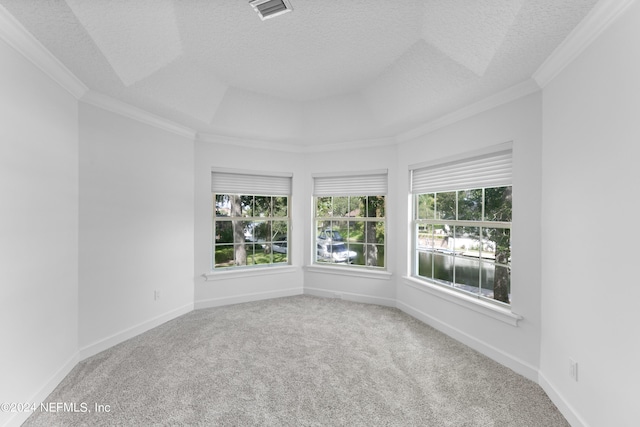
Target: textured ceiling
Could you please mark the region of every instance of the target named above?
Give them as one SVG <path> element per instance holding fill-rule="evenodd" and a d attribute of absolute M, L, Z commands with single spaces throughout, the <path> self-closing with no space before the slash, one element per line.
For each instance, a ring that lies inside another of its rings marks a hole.
<path fill-rule="evenodd" d="M 304 145 L 388 137 L 434 119 L 527 80 L 594 6 L 597 0 L 413 0 L 389 1 L 371 0 L 327 1 L 291 0 L 294 11 L 262 22 L 245 0 L 0 0 L 10 13 L 90 89 L 191 128 L 201 133 Z"/>

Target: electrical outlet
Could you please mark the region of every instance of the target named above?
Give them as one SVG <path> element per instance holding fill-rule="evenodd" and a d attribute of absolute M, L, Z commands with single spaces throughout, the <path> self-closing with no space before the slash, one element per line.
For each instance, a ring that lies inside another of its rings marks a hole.
<path fill-rule="evenodd" d="M 155 290 L 154 293 L 154 300 L 156 300 L 156 301 L 160 299 L 160 292 L 159 290 Z"/>
<path fill-rule="evenodd" d="M 574 360 L 570 358 L 569 361 L 569 372 L 570 376 L 573 380 L 577 382 L 578 380 L 578 363 Z"/>

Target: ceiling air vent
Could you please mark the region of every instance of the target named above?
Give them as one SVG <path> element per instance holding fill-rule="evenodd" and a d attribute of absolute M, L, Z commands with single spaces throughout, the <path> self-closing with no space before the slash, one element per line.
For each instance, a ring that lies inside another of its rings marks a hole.
<path fill-rule="evenodd" d="M 249 2 L 249 3 L 258 14 L 262 20 L 272 18 L 288 12 L 292 11 L 292 8 L 288 0 L 253 0 Z"/>

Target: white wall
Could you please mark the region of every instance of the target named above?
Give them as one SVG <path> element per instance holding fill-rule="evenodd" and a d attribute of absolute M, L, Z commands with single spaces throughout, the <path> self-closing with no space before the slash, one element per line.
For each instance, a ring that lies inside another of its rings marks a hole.
<path fill-rule="evenodd" d="M 317 173 L 333 173 L 367 171 L 387 169 L 389 190 L 386 202 L 387 229 L 386 272 L 381 272 L 364 268 L 360 269 L 351 268 L 347 270 L 340 267 L 314 266 L 306 269 L 304 278 L 305 293 L 330 297 L 338 295 L 342 298 L 356 301 L 395 306 L 395 276 L 398 226 L 397 207 L 402 201 L 394 190 L 397 186 L 396 161 L 397 146 L 368 147 L 364 145 L 356 149 L 314 153 L 308 153 L 305 158 L 304 195 L 304 222 L 305 236 L 303 253 L 305 266 L 312 265 L 315 247 L 315 226 L 312 221 L 313 213 L 312 199 L 313 183 L 312 174 Z"/>
<path fill-rule="evenodd" d="M 193 309 L 193 239 L 194 231 L 193 208 L 193 140 L 106 111 L 80 102 L 80 254 L 79 333 L 81 356 L 86 357 L 170 319 Z M 154 299 L 155 290 L 160 291 L 160 299 Z"/>
<path fill-rule="evenodd" d="M 0 277 L 0 324 L 5 326 L 0 355 L 0 402 L 39 402 L 79 360 L 192 309 L 306 292 L 385 304 L 397 303 L 404 310 L 520 372 L 539 381 L 573 425 L 632 426 L 640 417 L 637 399 L 640 380 L 636 300 L 640 295 L 634 269 L 634 224 L 623 225 L 621 219 L 635 210 L 640 132 L 640 56 L 638 52 L 640 5 L 636 4 L 544 89 L 543 95 L 533 94 L 397 146 L 367 147 L 333 153 L 294 153 L 239 145 L 194 141 L 79 102 L 12 49 L 0 41 Z M 523 316 L 517 328 L 423 291 L 402 276 L 408 274 L 408 166 L 412 164 L 508 141 L 514 141 L 513 311 Z M 206 282 L 199 274 L 209 272 L 211 259 L 211 166 L 294 173 L 291 268 L 257 276 L 235 271 Z M 309 268 L 314 240 L 311 221 L 311 173 L 375 169 L 389 169 L 387 276 L 356 277 Z M 579 381 L 569 378 L 569 357 L 579 362 Z M 0 425 L 24 419 L 0 412 Z"/>
<path fill-rule="evenodd" d="M 0 168 L 0 323 L 2 330 L 0 349 L 0 402 L 37 402 L 46 396 L 77 362 L 78 322 L 78 158 L 77 103 L 74 97 L 57 85 L 23 57 L 0 40 Z M 22 422 L 29 414 L 0 412 L 0 425 Z"/>
<path fill-rule="evenodd" d="M 193 266 L 195 270 L 195 308 L 210 307 L 262 299 L 301 294 L 303 289 L 302 250 L 303 229 L 297 227 L 303 223 L 304 211 L 300 208 L 305 205 L 302 184 L 305 175 L 303 154 L 231 145 L 215 142 L 196 141 L 195 154 L 195 260 Z M 200 276 L 211 271 L 213 202 L 211 190 L 211 167 L 293 174 L 291 222 L 293 228 L 288 236 L 292 250 L 288 252 L 292 267 L 286 268 L 261 269 L 258 273 L 246 270 L 219 273 L 207 280 Z"/>
<path fill-rule="evenodd" d="M 407 279 L 398 279 L 398 299 L 399 307 L 530 378 L 536 379 L 539 360 L 540 322 L 540 210 L 541 188 L 541 96 L 539 92 L 490 110 L 400 145 L 398 157 L 398 178 L 397 194 L 406 196 L 398 215 L 398 256 L 397 269 L 399 275 L 407 275 L 410 256 L 405 248 L 409 247 L 408 231 L 405 225 L 410 213 L 407 199 L 409 180 L 409 165 L 471 151 L 484 147 L 513 141 L 513 217 L 512 310 L 523 317 L 517 327 L 451 302 L 431 293 L 426 292 Z"/>
<path fill-rule="evenodd" d="M 568 67 L 544 89 L 543 204 L 542 222 L 544 231 L 542 246 L 543 278 L 541 361 L 541 382 L 574 425 L 607 426 L 637 426 L 640 419 L 638 400 L 640 393 L 640 330 L 638 326 L 638 302 L 640 298 L 636 267 L 638 249 L 635 245 L 640 148 L 640 50 L 640 6 L 637 2 Z M 578 382 L 569 377 L 569 357 L 578 362 Z"/>

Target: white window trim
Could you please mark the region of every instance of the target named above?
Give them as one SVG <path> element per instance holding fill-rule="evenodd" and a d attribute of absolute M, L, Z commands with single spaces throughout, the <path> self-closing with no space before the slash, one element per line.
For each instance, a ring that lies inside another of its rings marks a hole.
<path fill-rule="evenodd" d="M 319 264 L 314 264 L 305 266 L 305 270 L 314 273 L 320 273 L 357 277 L 384 280 L 390 280 L 393 275 L 391 272 L 378 268 L 374 269 L 366 266 L 352 265 L 347 266 L 351 268 L 347 268 L 343 265 L 325 264 L 317 263 Z"/>
<path fill-rule="evenodd" d="M 414 171 L 433 166 L 437 167 L 445 164 L 461 162 L 483 156 L 510 151 L 509 158 L 513 157 L 513 140 L 503 143 L 447 157 L 409 165 L 409 184 L 410 196 L 409 209 L 411 213 L 409 225 L 411 230 L 410 245 L 410 255 L 409 276 L 403 276 L 405 282 L 416 289 L 425 290 L 433 290 L 432 294 L 441 297 L 445 296 L 447 300 L 459 304 L 476 311 L 478 307 L 485 307 L 492 311 L 480 311 L 485 314 L 492 313 L 499 313 L 499 319 L 515 326 L 522 317 L 511 312 L 511 303 L 504 307 L 473 294 L 458 290 L 454 286 L 442 285 L 417 275 L 418 268 L 416 255 L 417 247 L 415 228 L 417 219 L 416 215 L 415 196 L 422 193 L 415 191 L 413 184 Z M 510 172 L 507 180 L 500 182 L 500 185 L 513 185 Z M 472 222 L 469 226 L 474 226 L 479 222 Z M 444 191 L 460 191 L 448 189 Z M 494 225 L 493 221 L 486 225 Z M 513 161 L 509 160 L 510 168 Z M 432 190 L 436 192 L 440 190 Z"/>
<path fill-rule="evenodd" d="M 292 273 L 298 271 L 298 267 L 290 265 L 279 265 L 273 264 L 269 265 L 265 264 L 266 265 L 254 266 L 244 266 L 241 268 L 226 268 L 220 271 L 216 270 L 200 275 L 205 278 L 205 281 L 210 281 L 225 280 L 231 278 L 240 278 L 279 274 Z"/>
<path fill-rule="evenodd" d="M 287 254 L 287 263 L 269 264 L 236 266 L 230 267 L 221 267 L 219 270 L 214 268 L 214 256 L 215 244 L 212 240 L 210 258 L 210 272 L 201 275 L 208 281 L 218 277 L 228 276 L 239 277 L 249 277 L 264 274 L 276 274 L 271 271 L 266 272 L 265 270 L 276 269 L 284 270 L 294 268 L 291 264 L 290 253 Z M 289 225 L 289 231 L 292 231 L 292 224 L 291 207 L 293 180 L 293 173 L 287 172 L 264 171 L 217 167 L 211 167 L 211 178 L 215 173 L 230 175 L 240 175 L 270 178 L 283 178 L 288 180 L 288 191 L 277 191 L 273 194 L 263 194 L 271 197 L 285 196 L 288 198 L 287 217 L 270 217 L 274 220 L 287 221 Z M 247 195 L 259 195 L 251 192 L 254 191 L 249 187 Z M 212 182 L 211 195 L 215 194 L 213 180 Z M 214 210 L 211 214 L 213 219 L 215 215 L 215 206 Z M 227 192 L 218 194 L 227 194 Z"/>
<path fill-rule="evenodd" d="M 482 314 L 510 325 L 516 327 L 518 326 L 518 322 L 524 318 L 520 315 L 515 313 L 508 307 L 502 307 L 469 294 L 469 295 L 443 285 L 439 285 L 431 282 L 413 277 L 403 276 L 403 281 L 405 285 L 420 291 Z"/>
<path fill-rule="evenodd" d="M 365 223 L 376 221 L 384 222 L 385 229 L 384 258 L 384 267 L 376 267 L 348 264 L 317 262 L 317 243 L 312 244 L 311 257 L 311 265 L 304 267 L 310 271 L 338 272 L 353 269 L 355 270 L 345 275 L 352 276 L 363 276 L 368 274 L 364 272 L 387 272 L 388 216 L 383 218 L 361 217 L 356 218 L 342 217 L 316 217 L 316 199 L 320 197 L 337 197 L 372 196 L 385 195 L 385 211 L 388 194 L 388 169 L 376 169 L 378 170 L 312 173 L 313 186 L 312 197 L 312 219 L 313 229 L 311 237 L 311 242 L 317 242 L 317 231 L 315 227 L 318 218 L 329 221 L 361 221 Z M 323 183 L 319 192 L 318 185 L 319 181 Z M 368 277 L 380 278 L 380 275 Z M 345 180 L 349 185 L 343 186 Z"/>

